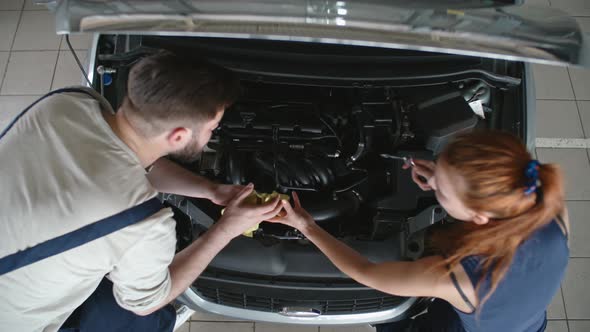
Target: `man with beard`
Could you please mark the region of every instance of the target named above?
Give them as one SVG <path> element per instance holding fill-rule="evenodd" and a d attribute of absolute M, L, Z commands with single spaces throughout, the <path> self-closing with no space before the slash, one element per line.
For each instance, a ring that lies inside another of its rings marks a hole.
<path fill-rule="evenodd" d="M 0 129 L 0 235 L 0 326 L 7 331 L 57 331 L 70 318 L 81 331 L 172 331 L 176 312 L 168 304 L 190 286 L 219 251 L 232 239 L 258 223 L 275 216 L 282 207 L 278 199 L 261 206 L 249 206 L 242 201 L 253 191 L 252 186 L 219 185 L 186 171 L 164 157 L 169 155 L 188 161 L 193 160 L 206 144 L 228 106 L 237 98 L 240 88 L 236 77 L 226 69 L 195 59 L 188 59 L 163 52 L 141 59 L 130 71 L 126 96 L 116 114 L 104 98 L 91 89 L 81 87 L 64 89 L 49 94 L 25 110 L 6 128 Z M 158 191 L 208 199 L 214 203 L 227 206 L 224 214 L 211 228 L 188 247 L 175 255 L 176 233 L 171 210 L 157 205 L 153 212 L 126 226 L 116 225 L 121 215 L 134 215 L 130 208 L 141 206 L 140 213 L 145 213 L 144 202 L 153 202 Z M 88 229 L 104 228 L 107 220 L 115 220 L 113 228 L 98 235 Z"/>

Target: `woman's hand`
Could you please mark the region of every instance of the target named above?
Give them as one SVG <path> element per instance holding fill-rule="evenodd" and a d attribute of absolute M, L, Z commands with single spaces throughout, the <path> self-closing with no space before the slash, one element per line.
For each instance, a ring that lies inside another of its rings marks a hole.
<path fill-rule="evenodd" d="M 260 205 L 249 204 L 243 201 L 253 192 L 254 185 L 250 184 L 245 187 L 228 204 L 223 215 L 214 226 L 231 238 L 236 237 L 263 221 L 268 220 L 276 216 L 283 208 L 279 196 L 271 201 Z"/>
<path fill-rule="evenodd" d="M 434 176 L 434 172 L 437 165 L 432 161 L 418 159 L 414 159 L 415 166 L 412 167 L 404 163 L 403 169 L 407 169 L 411 167 L 412 177 L 413 181 L 424 191 L 428 191 L 433 189 L 429 184 Z"/>
<path fill-rule="evenodd" d="M 298 196 L 296 192 L 292 192 L 294 207 L 288 201 L 284 200 L 281 201 L 282 206 L 287 214 L 281 217 L 277 216 L 277 217 L 270 219 L 267 221 L 281 223 L 295 228 L 305 234 L 308 229 L 315 224 L 313 217 L 306 211 L 302 207 Z"/>

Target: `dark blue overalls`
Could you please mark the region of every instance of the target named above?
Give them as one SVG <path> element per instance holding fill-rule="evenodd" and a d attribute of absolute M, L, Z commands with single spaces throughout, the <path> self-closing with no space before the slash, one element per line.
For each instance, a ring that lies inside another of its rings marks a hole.
<path fill-rule="evenodd" d="M 104 278 L 95 291 L 80 307 L 76 309 L 60 330 L 64 332 L 139 332 L 149 331 L 168 332 L 173 330 L 176 318 L 176 313 L 173 307 L 169 305 L 147 316 L 140 316 L 122 308 L 117 304 L 113 295 L 113 285 L 108 279 Z M 0 258 L 0 276 L 15 270 L 82 245 L 112 233 L 143 220 L 161 210 L 163 206 L 157 198 L 153 198 L 136 206 L 68 233 L 41 243 L 10 255 Z M 22 111 L 0 134 L 0 140 L 4 137 L 17 121 L 36 104 L 43 99 L 54 94 L 69 92 L 82 93 L 92 96 L 88 91 L 74 88 L 67 88 L 53 91 L 42 97 Z"/>
<path fill-rule="evenodd" d="M 433 302 L 427 313 L 410 320 L 377 326 L 377 332 L 417 331 L 436 332 L 497 332 L 501 331 L 520 332 L 537 332 L 544 331 L 546 326 L 546 309 L 559 288 L 567 266 L 569 254 L 567 239 L 559 225 L 565 226 L 562 219 L 558 218 L 535 232 L 519 246 L 508 271 L 488 300 L 484 304 L 479 312 L 465 313 L 458 310 L 445 301 L 438 299 Z M 471 256 L 460 261 L 475 288 L 482 275 L 481 268 L 481 257 Z M 486 275 L 478 295 L 481 300 L 490 288 L 490 275 Z"/>

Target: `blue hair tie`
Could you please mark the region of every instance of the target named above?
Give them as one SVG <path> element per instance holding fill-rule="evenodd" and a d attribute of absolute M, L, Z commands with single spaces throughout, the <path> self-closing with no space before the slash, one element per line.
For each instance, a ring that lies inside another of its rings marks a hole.
<path fill-rule="evenodd" d="M 526 180 L 526 184 L 525 195 L 529 195 L 535 192 L 540 188 L 541 184 L 539 179 L 539 175 L 540 163 L 538 160 L 531 160 L 527 165 L 525 171 Z"/>

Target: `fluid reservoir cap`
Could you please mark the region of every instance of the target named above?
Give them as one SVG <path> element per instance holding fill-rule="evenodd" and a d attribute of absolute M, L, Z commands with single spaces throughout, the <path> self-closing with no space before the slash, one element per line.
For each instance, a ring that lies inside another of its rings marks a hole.
<path fill-rule="evenodd" d="M 111 74 L 106 73 L 102 75 L 104 76 L 102 77 L 104 86 L 108 86 L 112 84 L 113 79 Z"/>

